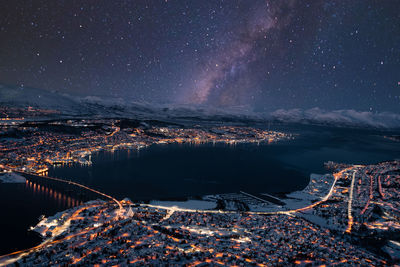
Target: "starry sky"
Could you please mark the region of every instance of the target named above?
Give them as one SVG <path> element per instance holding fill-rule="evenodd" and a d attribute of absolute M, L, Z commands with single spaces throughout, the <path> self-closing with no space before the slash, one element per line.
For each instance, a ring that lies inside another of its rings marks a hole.
<path fill-rule="evenodd" d="M 377 112 L 387 111 L 400 112 L 400 5 L 398 0 L 191 0 L 161 0 L 157 1 L 133 0 L 56 0 L 13 0 L 0 2 L 0 83 L 5 84 L 32 87 L 76 95 L 94 95 L 104 97 L 118 97 L 139 101 L 219 107 L 244 106 L 263 111 L 281 109 L 318 107 L 326 110 L 349 109 Z"/>

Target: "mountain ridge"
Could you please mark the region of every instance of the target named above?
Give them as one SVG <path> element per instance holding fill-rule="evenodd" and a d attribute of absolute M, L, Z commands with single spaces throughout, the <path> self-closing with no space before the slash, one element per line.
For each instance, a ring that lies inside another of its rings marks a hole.
<path fill-rule="evenodd" d="M 400 114 L 388 112 L 375 113 L 367 111 L 359 111 L 348 109 L 329 111 L 324 110 L 317 107 L 305 110 L 301 109 L 281 109 L 271 112 L 255 112 L 246 106 L 223 108 L 219 108 L 203 106 L 162 104 L 158 104 L 132 101 L 121 98 L 103 98 L 96 96 L 79 97 L 52 91 L 22 86 L 11 86 L 0 83 L 0 106 L 4 106 L 24 108 L 30 106 L 36 108 L 56 110 L 62 115 L 69 116 L 123 117 L 130 118 L 169 120 L 217 121 L 226 122 L 250 122 L 265 123 L 269 122 L 290 123 L 296 123 L 310 125 L 314 124 L 341 127 L 354 127 L 388 129 L 400 129 Z"/>

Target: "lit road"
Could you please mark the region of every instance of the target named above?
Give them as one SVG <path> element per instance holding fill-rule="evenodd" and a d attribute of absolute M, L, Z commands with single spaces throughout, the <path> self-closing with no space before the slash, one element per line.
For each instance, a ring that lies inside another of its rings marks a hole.
<path fill-rule="evenodd" d="M 78 235 L 83 234 L 90 230 L 86 230 L 82 231 L 75 235 L 69 236 L 65 238 L 58 240 L 53 239 L 66 230 L 67 230 L 70 225 L 71 221 L 75 219 L 75 218 L 82 210 L 87 208 L 86 206 L 79 209 L 62 225 L 53 230 L 54 233 L 52 238 L 46 240 L 39 245 L 29 249 L 14 252 L 6 255 L 0 256 L 0 267 L 8 265 L 13 263 L 25 256 L 46 246 L 70 239 Z M 46 179 L 74 185 L 105 197 L 111 200 L 117 204 L 119 208 L 116 219 L 123 214 L 124 210 L 122 204 L 118 200 L 111 196 L 91 188 L 72 181 L 68 181 L 57 178 L 45 176 L 38 176 L 38 177 Z M 19 171 L 14 172 L 24 175 L 36 175 L 34 174 Z"/>
<path fill-rule="evenodd" d="M 338 179 L 342 176 L 344 172 L 352 168 L 347 168 L 337 173 L 334 173 L 334 180 L 332 184 L 328 193 L 320 200 L 310 205 L 297 209 L 283 211 L 265 212 L 254 212 L 250 211 L 244 212 L 248 214 L 263 215 L 277 215 L 281 214 L 294 216 L 293 215 L 296 213 L 308 210 L 313 208 L 325 202 L 330 198 L 334 191 L 334 188 Z M 180 208 L 175 206 L 173 207 L 169 207 L 157 205 L 145 204 L 141 204 L 141 206 L 167 210 L 172 213 L 176 211 L 185 212 L 191 212 L 214 213 L 237 213 L 237 211 L 233 211 L 211 210 L 200 210 Z M 171 214 L 168 215 L 171 216 Z"/>
<path fill-rule="evenodd" d="M 9 265 L 17 261 L 27 255 L 28 255 L 45 247 L 71 239 L 80 235 L 85 234 L 96 227 L 85 229 L 75 234 L 69 235 L 64 238 L 55 240 L 55 238 L 68 229 L 71 224 L 71 221 L 76 219 L 76 218 L 82 210 L 89 208 L 86 206 L 80 208 L 74 212 L 68 220 L 62 225 L 56 227 L 53 231 L 54 233 L 52 237 L 47 239 L 40 244 L 34 247 L 25 250 L 17 251 L 4 255 L 0 256 L 0 267 Z M 100 205 L 93 205 L 90 207 L 98 206 Z M 113 218 L 113 220 L 118 220 L 118 218 Z"/>
<path fill-rule="evenodd" d="M 61 179 L 52 177 L 44 176 L 38 176 L 38 177 L 46 179 L 74 185 L 84 189 L 100 195 L 105 197 L 113 201 L 114 202 L 119 206 L 120 210 L 123 210 L 123 206 L 122 205 L 118 200 L 111 196 L 106 194 L 99 191 L 83 185 L 72 181 L 68 181 Z M 29 175 L 34 175 L 34 174 L 18 171 L 15 172 L 17 173 Z"/>
<path fill-rule="evenodd" d="M 350 190 L 349 196 L 348 207 L 348 226 L 346 230 L 347 233 L 350 233 L 352 228 L 353 223 L 352 208 L 353 194 L 355 178 L 355 175 L 357 171 L 356 169 L 353 173 Z"/>
<path fill-rule="evenodd" d="M 64 241 L 75 237 L 79 235 L 87 233 L 90 229 L 86 229 L 74 235 L 71 235 L 59 240 L 54 240 L 54 238 L 69 228 L 70 223 L 80 211 L 87 207 L 84 207 L 74 212 L 70 219 L 66 221 L 63 225 L 58 227 L 55 231 L 56 234 L 51 238 L 46 240 L 38 246 L 28 249 L 11 253 L 6 255 L 0 256 L 0 267 L 14 263 L 23 257 L 46 246 Z M 317 202 L 298 209 L 267 212 L 255 212 L 249 211 L 244 213 L 258 215 L 283 215 L 294 216 L 296 213 L 305 211 L 313 208 L 327 201 L 332 196 L 337 181 L 346 171 L 359 166 L 354 166 L 342 170 L 339 172 L 333 174 L 334 180 L 327 194 Z M 180 212 L 190 212 L 192 213 L 197 212 L 213 214 L 234 214 L 238 212 L 236 211 L 208 210 L 200 210 L 181 208 L 175 206 L 171 207 L 147 204 L 140 204 L 140 206 L 145 207 L 167 210 L 168 212 L 163 220 L 168 219 L 175 211 Z M 117 216 L 112 219 L 114 220 L 118 220 L 120 215 L 122 215 L 125 210 L 121 203 L 113 197 L 91 188 L 72 181 L 67 181 L 57 178 L 45 176 L 37 176 L 39 177 L 64 183 L 71 184 L 103 196 L 115 202 L 119 208 L 119 212 Z M 352 184 L 350 192 L 349 209 L 349 213 L 351 217 L 351 202 L 356 170 L 355 172 L 354 170 Z M 22 172 L 18 173 L 31 175 L 33 174 Z"/>

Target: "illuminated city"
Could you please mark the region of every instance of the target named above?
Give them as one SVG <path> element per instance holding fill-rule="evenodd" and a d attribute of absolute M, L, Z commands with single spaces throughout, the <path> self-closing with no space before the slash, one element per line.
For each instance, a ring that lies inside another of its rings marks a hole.
<path fill-rule="evenodd" d="M 202 199 L 183 202 L 154 201 L 149 203 L 134 203 L 128 199 L 120 200 L 97 190 L 70 180 L 48 177 L 48 169 L 54 166 L 76 164 L 90 166 L 92 154 L 98 151 L 143 150 L 150 146 L 168 146 L 172 144 L 222 144 L 232 146 L 251 143 L 262 146 L 295 140 L 300 135 L 251 127 L 237 126 L 180 126 L 125 119 L 74 119 L 41 121 L 29 120 L 10 116 L 3 119 L 2 134 L 24 132 L 24 139 L 4 139 L 1 144 L 3 178 L 15 179 L 22 176 L 27 187 L 50 195 L 71 207 L 65 211 L 43 219 L 32 229 L 43 237 L 43 241 L 39 246 L 0 257 L 1 265 L 17 261 L 21 264 L 80 264 L 84 265 L 145 264 L 161 265 L 167 262 L 194 266 L 204 263 L 226 265 L 255 264 L 261 266 L 284 264 L 363 264 L 384 265 L 398 256 L 399 204 L 400 161 L 391 161 L 373 165 L 339 164 L 331 161 L 325 162 L 325 168 L 333 174 L 312 175 L 309 184 L 304 189 L 281 196 L 266 194 L 254 194 L 241 191 L 227 194 L 205 195 Z M 59 192 L 50 184 L 46 184 L 46 180 L 71 187 L 73 192 L 77 188 L 93 193 L 95 198 L 100 199 L 87 202 L 79 200 L 79 195 L 71 196 L 71 191 Z M 380 244 L 376 248 L 358 249 L 366 242 Z"/>
<path fill-rule="evenodd" d="M 192 267 L 223 266 L 400 266 L 400 6 L 397 0 L 250 0 L 155 0 L 39 1 L 11 0 L 0 4 L 0 266 L 183 266 Z"/>
<path fill-rule="evenodd" d="M 132 203 L 128 200 L 110 202 L 92 201 L 41 221 L 33 230 L 44 236 L 46 240 L 37 247 L 7 256 L 1 260 L 17 256 L 22 264 L 81 264 L 85 265 L 100 264 L 108 265 L 121 264 L 165 264 L 166 262 L 196 266 L 204 262 L 223 265 L 255 264 L 261 266 L 280 264 L 345 264 L 386 265 L 387 261 L 365 250 L 360 250 L 348 241 L 353 240 L 356 244 L 364 241 L 380 243 L 388 242 L 379 249 L 390 255 L 396 255 L 398 242 L 389 240 L 399 233 L 399 205 L 398 201 L 400 174 L 400 161 L 364 166 L 343 166 L 330 162 L 329 167 L 334 169 L 333 175 L 322 176 L 311 180 L 309 185 L 303 191 L 292 193 L 282 208 L 272 208 L 264 207 L 265 211 L 250 211 L 244 212 L 217 210 L 200 210 Z"/>
<path fill-rule="evenodd" d="M 23 142 L 8 140 L 0 144 L 0 151 L 2 158 L 0 167 L 5 170 L 16 171 L 24 171 L 39 174 L 46 174 L 49 166 L 63 164 L 77 163 L 91 165 L 90 156 L 92 152 L 103 150 L 130 149 L 140 149 L 155 144 L 169 144 L 173 143 L 184 144 L 223 143 L 231 145 L 243 143 L 270 143 L 292 138 L 290 135 L 280 132 L 256 129 L 248 127 L 225 126 L 206 128 L 202 127 L 190 128 L 150 126 L 146 122 L 140 123 L 133 120 L 118 120 L 108 119 L 86 120 L 73 120 L 42 122 L 27 122 L 21 118 L 17 124 L 18 118 L 7 118 L 3 121 L 4 135 L 15 129 L 22 130 L 27 137 Z M 56 131 L 43 131 L 42 129 L 64 129 L 66 133 L 71 130 L 72 134 L 60 133 Z M 76 132 L 81 132 L 80 137 L 76 138 Z M 136 128 L 134 124 L 140 124 Z"/>

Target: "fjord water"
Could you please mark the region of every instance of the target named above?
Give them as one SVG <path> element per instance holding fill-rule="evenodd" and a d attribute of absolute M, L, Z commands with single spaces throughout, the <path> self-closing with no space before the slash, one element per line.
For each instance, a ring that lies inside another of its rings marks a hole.
<path fill-rule="evenodd" d="M 347 163 L 369 164 L 400 158 L 400 143 L 383 137 L 389 133 L 373 131 L 319 127 L 288 127 L 282 126 L 281 130 L 297 134 L 294 139 L 270 144 L 259 145 L 253 144 L 243 144 L 234 146 L 205 144 L 197 146 L 193 145 L 155 145 L 138 151 L 124 150 L 111 152 L 101 151 L 92 156 L 93 166 L 72 165 L 51 168 L 48 176 L 59 177 L 83 183 L 120 199 L 128 197 L 134 200 L 167 199 L 178 199 L 209 194 L 245 191 L 250 193 L 269 192 L 289 192 L 302 189 L 308 184 L 310 173 L 327 173 L 322 164 L 329 160 Z M 27 248 L 38 242 L 38 237 L 26 230 L 36 224 L 40 215 L 50 216 L 69 207 L 79 204 L 81 200 L 68 196 L 68 192 L 59 192 L 55 189 L 41 187 L 30 184 L 0 184 L 0 208 L 4 212 L 0 224 L 0 255 L 19 249 Z"/>
<path fill-rule="evenodd" d="M 64 178 L 70 178 L 108 193 L 119 198 L 128 197 L 132 199 L 139 200 L 178 198 L 211 194 L 245 191 L 252 192 L 267 192 L 290 191 L 302 189 L 308 182 L 308 175 L 295 167 L 285 165 L 267 154 L 263 146 L 249 145 L 239 145 L 235 146 L 206 144 L 198 146 L 190 145 L 154 145 L 138 152 L 123 150 L 111 152 L 99 152 L 92 156 L 93 166 L 76 165 L 68 167 L 53 168 L 48 174 Z"/>
<path fill-rule="evenodd" d="M 329 160 L 346 163 L 371 164 L 387 160 L 392 160 L 400 157 L 400 143 L 390 140 L 375 132 L 347 129 L 336 129 L 320 127 L 316 130 L 303 127 L 290 130 L 297 134 L 293 140 L 282 141 L 268 145 L 242 144 L 233 146 L 221 144 L 187 145 L 156 145 L 137 151 L 131 151 L 123 150 L 111 152 L 104 151 L 96 153 L 92 156 L 93 165 L 89 166 L 75 165 L 51 168 L 48 175 L 73 180 L 93 187 L 119 198 L 129 197 L 134 200 L 167 199 L 244 191 L 251 193 L 273 192 L 290 192 L 303 189 L 308 183 L 310 173 L 326 173 L 323 164 Z"/>
<path fill-rule="evenodd" d="M 0 255 L 23 249 L 29 248 L 38 244 L 42 240 L 37 233 L 28 230 L 31 226 L 35 226 L 39 221 L 41 215 L 51 216 L 58 212 L 79 204 L 80 202 L 50 188 L 27 182 L 28 183 L 0 183 L 0 208 L 1 212 L 0 227 Z"/>

